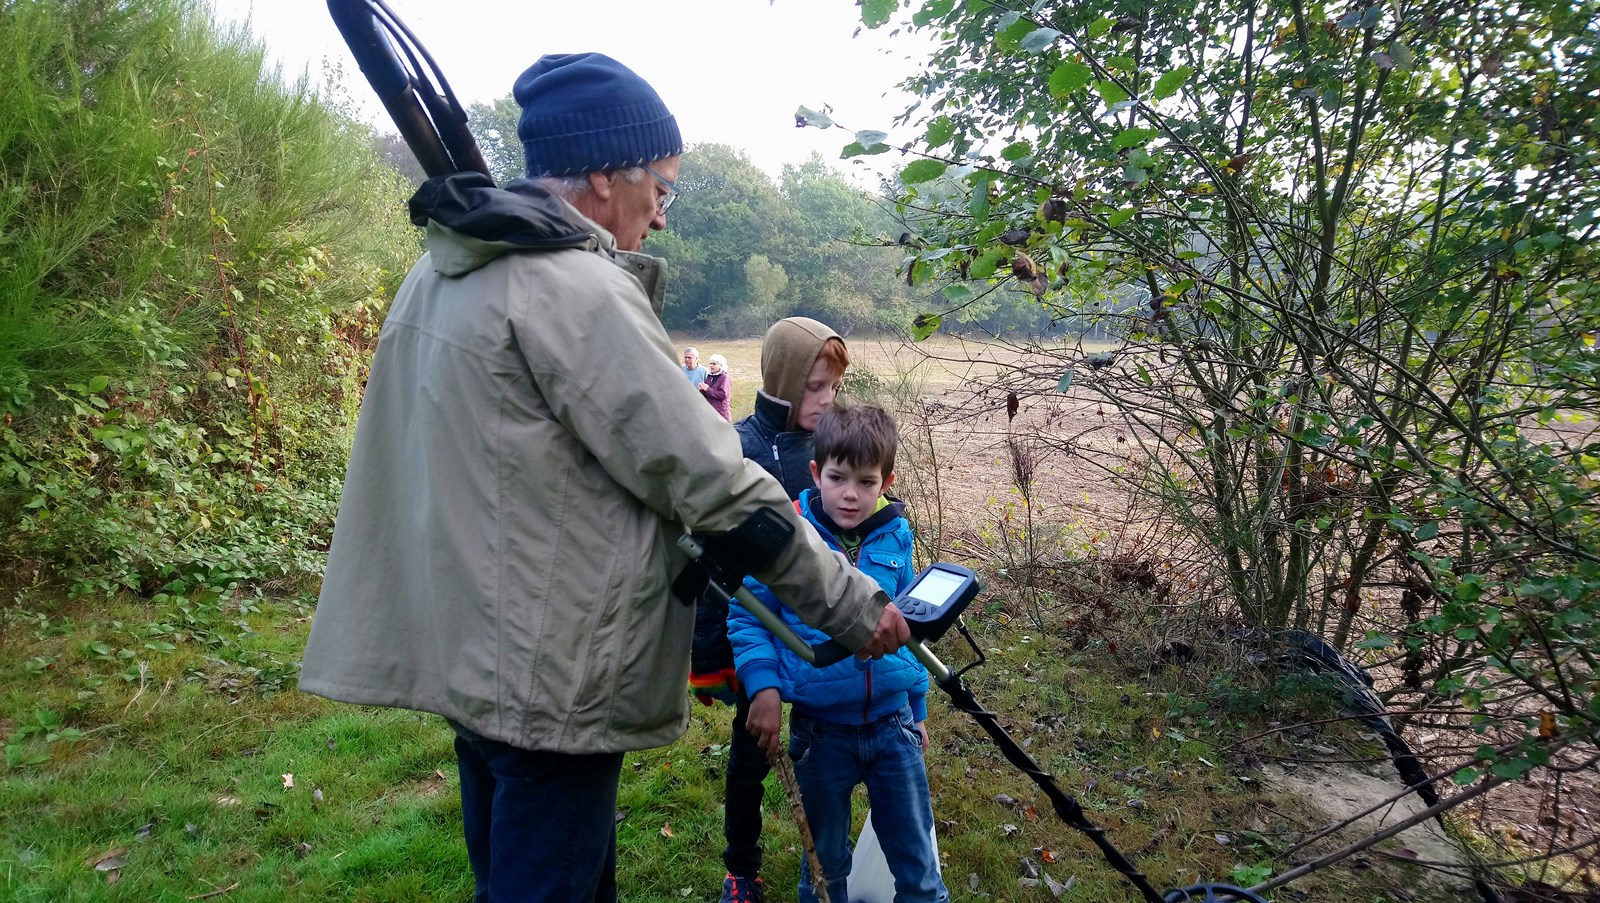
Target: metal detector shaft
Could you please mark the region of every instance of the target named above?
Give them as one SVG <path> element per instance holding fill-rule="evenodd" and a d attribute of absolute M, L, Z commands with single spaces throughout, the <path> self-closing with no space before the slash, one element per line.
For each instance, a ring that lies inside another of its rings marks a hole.
<path fill-rule="evenodd" d="M 747 588 L 741 584 L 731 591 L 713 579 L 709 584 L 717 592 L 729 599 L 736 599 L 761 622 L 763 626 L 804 661 L 817 667 L 825 667 L 849 657 L 854 653 L 834 640 L 813 646 L 807 644 L 774 612 L 765 605 Z M 693 536 L 685 533 L 678 541 L 679 548 L 697 562 L 705 553 L 703 544 Z"/>

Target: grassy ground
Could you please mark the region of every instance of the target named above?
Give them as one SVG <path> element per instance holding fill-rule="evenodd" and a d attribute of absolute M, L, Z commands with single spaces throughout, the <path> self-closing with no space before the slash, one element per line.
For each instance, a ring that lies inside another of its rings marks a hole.
<path fill-rule="evenodd" d="M 50 593 L 22 594 L 3 610 L 0 636 L 0 729 L 10 763 L 0 775 L 0 898 L 7 901 L 150 900 L 224 899 L 228 901 L 328 900 L 469 900 L 471 883 L 461 838 L 450 732 L 437 717 L 332 704 L 294 690 L 294 672 L 311 614 L 309 596 L 219 598 L 198 593 L 66 603 Z M 1102 645 L 1072 652 L 992 613 L 976 625 L 991 662 L 970 679 L 980 699 L 995 711 L 1160 886 L 1219 876 L 1269 859 L 1283 804 L 1262 799 L 1215 744 L 1247 727 L 1213 712 L 1216 703 L 1184 695 L 1178 677 L 1125 671 Z M 977 728 L 933 694 L 929 763 L 945 873 L 955 900 L 1050 900 L 1048 887 L 1022 885 L 1020 860 L 1031 857 L 1056 882 L 1077 881 L 1060 899 L 1098 902 L 1136 899 L 1084 840 L 1054 820 L 1037 791 L 999 758 Z M 720 797 L 729 710 L 697 708 L 687 737 L 673 746 L 628 756 L 619 803 L 619 869 L 624 898 L 631 901 L 711 900 L 720 886 Z M 769 785 L 767 847 L 773 899 L 791 899 L 800 854 L 778 790 Z M 1383 901 L 1404 876 L 1392 871 L 1339 872 L 1314 877 L 1295 898 Z"/>

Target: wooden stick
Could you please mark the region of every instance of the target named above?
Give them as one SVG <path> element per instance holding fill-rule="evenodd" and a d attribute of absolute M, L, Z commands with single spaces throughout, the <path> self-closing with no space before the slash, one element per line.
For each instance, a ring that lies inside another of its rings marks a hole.
<path fill-rule="evenodd" d="M 814 893 L 819 903 L 831 903 L 824 874 L 805 812 L 797 780 L 786 752 L 781 750 L 768 756 L 769 762 L 783 787 L 800 834 L 805 855 L 810 867 Z"/>
<path fill-rule="evenodd" d="M 226 888 L 222 888 L 209 892 L 188 897 L 187 899 L 191 901 L 206 899 L 229 893 L 240 886 L 240 882 L 236 882 Z"/>

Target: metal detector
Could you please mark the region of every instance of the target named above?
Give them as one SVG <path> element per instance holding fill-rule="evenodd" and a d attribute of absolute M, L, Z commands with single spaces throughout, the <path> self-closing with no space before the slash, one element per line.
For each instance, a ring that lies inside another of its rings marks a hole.
<path fill-rule="evenodd" d="M 1001 726 L 997 716 L 981 706 L 961 678 L 966 672 L 985 663 L 986 658 L 960 617 L 982 590 L 978 577 L 964 566 L 936 562 L 922 570 L 910 586 L 892 602 L 906 619 L 913 639 L 906 645 L 927 669 L 934 683 L 950 698 L 953 707 L 970 715 L 994 742 L 1006 759 L 1039 787 L 1063 822 L 1089 837 L 1112 866 L 1139 890 L 1146 903 L 1267 903 L 1263 898 L 1245 888 L 1219 883 L 1201 883 L 1161 893 L 1085 814 L 1078 802 L 1061 788 Z M 729 600 L 736 599 L 797 656 L 820 668 L 851 656 L 851 651 L 834 641 L 809 646 L 739 581 L 739 569 L 716 560 L 698 538 L 686 534 L 677 544 L 690 558 L 704 565 L 712 590 Z M 927 647 L 954 627 L 975 653 L 974 661 L 954 672 Z"/>

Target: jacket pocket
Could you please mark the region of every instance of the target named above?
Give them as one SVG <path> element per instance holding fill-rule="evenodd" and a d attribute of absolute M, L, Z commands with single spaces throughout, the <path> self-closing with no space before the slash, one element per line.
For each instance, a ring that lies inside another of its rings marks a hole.
<path fill-rule="evenodd" d="M 892 573 L 896 573 L 904 564 L 907 558 L 904 554 L 896 552 L 869 550 L 866 554 L 867 559 L 874 564 L 887 569 Z"/>
<path fill-rule="evenodd" d="M 811 731 L 803 725 L 803 720 L 795 719 L 791 712 L 790 727 L 791 732 L 788 750 L 788 754 L 792 762 L 798 767 L 803 767 L 808 761 L 814 739 Z"/>

